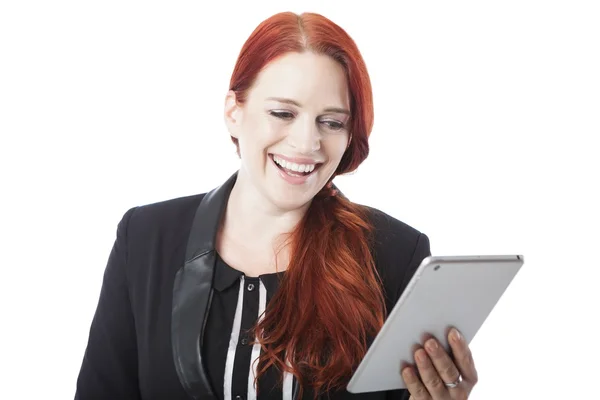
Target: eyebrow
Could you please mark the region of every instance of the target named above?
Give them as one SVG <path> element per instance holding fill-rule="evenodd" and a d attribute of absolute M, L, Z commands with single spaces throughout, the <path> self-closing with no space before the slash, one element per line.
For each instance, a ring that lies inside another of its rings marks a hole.
<path fill-rule="evenodd" d="M 300 108 L 302 107 L 301 104 L 294 100 L 286 98 L 274 97 L 268 97 L 267 100 L 270 100 L 279 102 L 289 104 L 296 106 Z M 326 112 L 340 113 L 345 114 L 350 116 L 350 111 L 344 108 L 333 107 L 329 107 L 324 110 Z"/>

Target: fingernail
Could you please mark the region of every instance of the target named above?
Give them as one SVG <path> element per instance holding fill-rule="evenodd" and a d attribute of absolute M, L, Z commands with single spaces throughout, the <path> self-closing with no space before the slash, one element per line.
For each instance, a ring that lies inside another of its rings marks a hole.
<path fill-rule="evenodd" d="M 438 346 L 436 341 L 433 339 L 431 339 L 426 342 L 426 346 L 428 350 L 433 352 L 437 350 Z"/>
<path fill-rule="evenodd" d="M 409 367 L 408 367 L 403 370 L 403 374 L 405 377 L 406 378 L 412 378 L 414 376 L 413 373 L 412 369 Z"/>
<path fill-rule="evenodd" d="M 451 333 L 453 340 L 457 341 L 457 342 L 461 340 L 461 336 L 459 332 L 456 328 L 453 328 Z"/>
<path fill-rule="evenodd" d="M 417 360 L 421 362 L 425 362 L 427 357 L 425 353 L 422 351 L 418 351 L 416 355 Z"/>

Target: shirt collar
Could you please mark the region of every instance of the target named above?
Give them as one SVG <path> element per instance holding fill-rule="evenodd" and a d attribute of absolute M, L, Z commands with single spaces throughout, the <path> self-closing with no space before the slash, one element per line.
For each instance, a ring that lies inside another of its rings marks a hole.
<path fill-rule="evenodd" d="M 244 273 L 229 266 L 217 253 L 213 286 L 217 290 L 222 292 L 230 287 L 239 280 L 241 276 L 244 276 Z M 285 276 L 285 271 L 282 272 L 265 274 L 259 276 L 260 279 L 265 286 L 267 293 L 272 294 L 278 289 L 280 281 Z"/>
<path fill-rule="evenodd" d="M 273 295 L 279 287 L 281 281 L 285 275 L 285 271 L 282 272 L 265 274 L 260 276 L 260 278 L 265 287 L 268 294 Z"/>
<path fill-rule="evenodd" d="M 218 253 L 217 253 L 215 269 L 215 273 L 213 286 L 217 291 L 223 291 L 227 289 L 235 283 L 243 274 L 242 272 L 232 268 L 226 263 L 222 259 Z"/>

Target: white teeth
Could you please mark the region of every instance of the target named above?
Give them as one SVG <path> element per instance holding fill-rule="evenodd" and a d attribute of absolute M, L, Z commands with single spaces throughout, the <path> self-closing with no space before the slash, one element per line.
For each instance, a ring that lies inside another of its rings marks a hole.
<path fill-rule="evenodd" d="M 300 173 L 308 172 L 312 172 L 317 164 L 298 164 L 294 163 L 284 160 L 277 156 L 273 156 L 274 161 L 281 166 L 286 169 L 295 172 L 302 172 Z"/>

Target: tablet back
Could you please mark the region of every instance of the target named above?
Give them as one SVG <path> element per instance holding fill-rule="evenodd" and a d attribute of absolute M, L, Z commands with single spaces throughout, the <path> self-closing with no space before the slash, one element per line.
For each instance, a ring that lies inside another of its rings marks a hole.
<path fill-rule="evenodd" d="M 465 256 L 427 257 L 423 261 L 387 319 L 359 366 L 347 387 L 349 392 L 357 393 L 406 388 L 400 373 L 402 367 L 405 363 L 414 364 L 414 355 L 415 346 L 421 345 L 427 334 L 433 335 L 449 350 L 447 335 L 450 328 L 455 326 L 463 335 L 467 342 L 471 341 L 510 283 L 523 264 L 523 257 L 518 255 L 509 256 Z"/>

